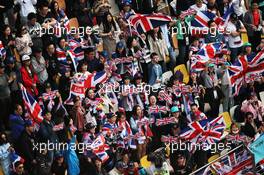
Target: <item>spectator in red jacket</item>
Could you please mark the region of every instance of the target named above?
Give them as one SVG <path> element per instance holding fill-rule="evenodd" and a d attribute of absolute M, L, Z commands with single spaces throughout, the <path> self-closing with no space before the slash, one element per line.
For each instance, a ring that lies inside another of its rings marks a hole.
<path fill-rule="evenodd" d="M 37 96 L 39 92 L 38 93 L 37 84 L 39 81 L 37 75 L 34 73 L 32 69 L 30 57 L 27 55 L 23 55 L 22 57 L 22 61 L 23 65 L 20 71 L 21 71 L 23 85 L 24 85 L 28 92 L 35 96 Z"/>

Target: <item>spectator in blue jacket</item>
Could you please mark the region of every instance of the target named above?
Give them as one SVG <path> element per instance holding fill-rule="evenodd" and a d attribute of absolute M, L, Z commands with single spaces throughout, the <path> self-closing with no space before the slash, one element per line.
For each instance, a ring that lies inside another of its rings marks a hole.
<path fill-rule="evenodd" d="M 157 53 L 152 53 L 150 56 L 150 57 L 152 61 L 148 68 L 149 72 L 149 85 L 156 85 L 161 83 L 162 75 L 162 68 L 158 63 L 159 57 Z"/>
<path fill-rule="evenodd" d="M 24 129 L 24 125 L 25 123 L 23 117 L 22 118 L 23 113 L 23 109 L 21 105 L 18 104 L 16 105 L 15 106 L 14 114 L 12 114 L 9 116 L 9 120 L 11 132 L 11 139 L 14 141 L 16 141 L 20 136 Z"/>

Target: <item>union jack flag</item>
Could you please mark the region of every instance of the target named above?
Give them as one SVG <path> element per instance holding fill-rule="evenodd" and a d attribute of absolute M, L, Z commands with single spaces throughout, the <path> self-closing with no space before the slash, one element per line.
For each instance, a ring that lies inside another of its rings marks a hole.
<path fill-rule="evenodd" d="M 209 62 L 215 64 L 215 65 L 224 64 L 226 61 L 226 59 L 222 57 L 221 58 L 217 57 L 215 58 L 213 58 L 209 60 Z"/>
<path fill-rule="evenodd" d="M 248 77 L 250 77 L 251 74 L 255 74 L 262 73 L 264 69 L 264 50 L 261 50 L 255 57 L 251 55 L 247 56 L 247 55 L 240 56 L 237 61 L 233 65 L 228 67 L 229 77 L 230 75 L 230 81 L 233 86 L 232 90 L 234 95 L 238 95 L 239 92 L 242 85 Z"/>
<path fill-rule="evenodd" d="M 181 84 L 179 85 L 173 85 L 172 90 L 173 93 L 177 96 L 181 96 L 183 94 L 190 93 L 191 87 L 188 85 Z"/>
<path fill-rule="evenodd" d="M 15 163 L 18 162 L 24 163 L 25 160 L 14 152 L 11 152 L 9 158 L 10 156 L 10 159 L 12 164 L 12 168 L 15 172 Z"/>
<path fill-rule="evenodd" d="M 225 45 L 219 42 L 214 43 L 204 44 L 201 48 L 196 54 L 191 57 L 191 68 L 196 70 L 199 71 L 203 70 L 205 68 L 205 64 L 209 61 L 219 63 L 217 62 L 223 61 L 222 58 L 218 58 L 218 55 L 221 54 L 222 54 L 223 49 L 225 46 Z M 216 60 L 217 59 L 219 60 Z"/>
<path fill-rule="evenodd" d="M 23 102 L 27 112 L 34 122 L 38 123 L 38 124 L 42 122 L 43 119 L 42 114 L 42 110 L 40 106 L 36 100 L 29 94 L 23 85 L 21 86 L 22 96 Z"/>
<path fill-rule="evenodd" d="M 168 124 L 175 123 L 176 122 L 176 118 L 172 117 L 167 117 L 169 118 L 157 119 L 156 124 L 156 126 L 167 125 Z"/>
<path fill-rule="evenodd" d="M 69 46 L 74 53 L 74 55 L 78 62 L 79 61 L 81 60 L 84 59 L 84 52 L 82 48 L 82 43 L 78 41 L 75 39 L 71 39 L 69 42 Z"/>
<path fill-rule="evenodd" d="M 107 79 L 107 75 L 105 71 L 102 71 L 98 72 L 94 72 L 93 74 L 89 75 L 87 79 L 85 80 L 85 84 L 84 84 L 86 88 L 95 88 L 96 85 L 102 83 L 104 83 Z"/>
<path fill-rule="evenodd" d="M 100 158 L 103 163 L 107 161 L 109 158 L 109 157 L 106 151 L 107 149 L 108 151 L 109 147 L 105 142 L 105 139 L 103 135 L 100 135 L 92 142 L 91 147 L 91 148 L 94 154 L 99 158 Z"/>
<path fill-rule="evenodd" d="M 197 53 L 195 56 L 196 57 L 204 62 L 206 62 L 210 60 L 211 59 L 215 58 L 217 54 L 220 54 L 224 46 L 225 45 L 219 42 L 215 42 L 217 43 L 212 43 L 204 44 L 201 48 Z"/>
<path fill-rule="evenodd" d="M 53 90 L 55 91 L 51 91 L 47 93 L 44 93 L 39 97 L 38 102 L 39 100 L 39 105 L 43 107 L 44 107 L 44 102 L 42 101 L 49 101 L 48 106 L 47 104 L 48 109 L 49 109 L 51 110 L 55 103 L 54 100 L 57 96 L 58 90 Z"/>
<path fill-rule="evenodd" d="M 168 143 L 177 143 L 179 139 L 177 138 L 179 137 L 169 136 L 164 136 L 164 134 L 161 138 L 161 142 Z"/>
<path fill-rule="evenodd" d="M 172 19 L 168 16 L 160 14 L 145 14 L 147 15 L 139 14 L 132 14 L 128 19 L 129 23 L 139 32 L 137 33 L 144 33 L 149 31 L 157 27 L 168 24 L 171 20 Z"/>
<path fill-rule="evenodd" d="M 1 58 L 5 58 L 6 56 L 6 49 L 5 49 L 3 44 L 1 40 L 0 43 L 0 56 Z"/>
<path fill-rule="evenodd" d="M 117 64 L 126 63 L 131 63 L 133 61 L 133 57 L 129 56 L 131 57 L 129 57 L 115 58 L 114 61 L 117 66 Z"/>
<path fill-rule="evenodd" d="M 85 90 L 86 92 L 85 82 L 88 77 L 88 75 L 86 74 L 80 73 L 76 73 L 73 78 L 72 82 L 71 83 L 69 96 L 65 101 L 64 103 L 68 105 L 73 105 L 73 101 L 72 101 L 75 95 L 76 96 L 77 96 L 81 98 L 85 98 Z"/>
<path fill-rule="evenodd" d="M 208 29 L 208 22 L 211 20 L 213 20 L 217 23 L 215 24 L 219 24 L 223 23 L 223 19 L 215 14 L 211 12 L 207 11 L 197 11 L 197 12 L 194 19 L 191 23 L 191 28 L 193 36 L 194 35 L 201 34 L 201 31 L 207 31 Z"/>
<path fill-rule="evenodd" d="M 61 36 L 70 34 L 70 26 L 68 16 L 67 18 L 66 14 L 63 20 L 63 21 L 62 25 L 58 20 L 56 23 L 54 27 L 53 26 L 54 31 L 54 35 L 57 37 L 61 37 Z"/>
<path fill-rule="evenodd" d="M 153 118 L 151 119 L 142 119 L 137 122 L 137 125 L 140 126 L 149 125 L 154 123 L 155 121 Z"/>
<path fill-rule="evenodd" d="M 180 17 L 180 18 L 184 18 L 185 16 L 194 15 L 196 12 L 196 10 L 189 8 L 188 10 L 184 11 L 181 12 Z"/>
<path fill-rule="evenodd" d="M 220 140 L 221 136 L 222 136 L 223 132 L 226 127 L 223 116 L 220 116 L 210 121 L 209 119 L 205 119 L 200 121 L 195 121 L 189 124 L 187 128 L 184 129 L 180 135 L 180 137 L 184 139 L 195 143 L 200 142 L 207 142 L 209 146 L 210 145 Z"/>
<path fill-rule="evenodd" d="M 167 102 L 168 104 L 172 104 L 172 96 L 170 95 L 165 91 L 160 91 L 158 96 L 159 100 L 163 100 Z"/>
<path fill-rule="evenodd" d="M 226 27 L 228 22 L 230 18 L 230 16 L 233 12 L 234 13 L 233 3 L 229 4 L 229 5 L 225 12 L 223 16 L 222 15 L 223 22 L 221 23 L 222 27 Z"/>
<path fill-rule="evenodd" d="M 158 112 L 166 113 L 168 110 L 169 109 L 165 106 L 156 106 L 154 107 L 149 107 L 149 112 L 150 114 L 155 113 L 160 113 Z"/>

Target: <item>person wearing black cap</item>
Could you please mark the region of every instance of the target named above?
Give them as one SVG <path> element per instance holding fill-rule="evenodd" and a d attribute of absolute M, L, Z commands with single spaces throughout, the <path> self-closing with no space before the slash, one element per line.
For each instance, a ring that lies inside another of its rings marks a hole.
<path fill-rule="evenodd" d="M 6 73 L 5 72 L 5 64 L 2 62 L 0 62 L 0 104 L 1 108 L 0 113 L 0 132 L 2 129 L 3 131 L 5 127 L 8 127 L 8 115 L 10 114 L 11 110 L 10 111 L 11 98 L 10 94 L 11 92 L 9 86 L 9 84 L 13 81 L 13 77 L 8 77 Z"/>
<path fill-rule="evenodd" d="M 116 51 L 112 54 L 112 58 L 115 59 L 119 58 L 123 58 L 127 57 L 125 46 L 123 42 L 121 41 L 117 43 L 116 46 Z M 117 73 L 122 75 L 126 72 L 125 69 L 125 65 L 129 64 L 127 63 L 121 63 L 123 62 L 120 63 L 116 65 L 117 69 L 116 73 L 117 71 Z"/>
<path fill-rule="evenodd" d="M 25 123 L 25 129 L 22 133 L 18 140 L 14 145 L 16 150 L 18 154 L 19 155 L 25 159 L 25 170 L 27 170 L 29 172 L 33 172 L 37 163 L 35 155 L 36 151 L 37 151 L 36 148 L 34 150 L 34 145 L 36 145 L 36 139 L 34 135 L 34 126 L 32 121 L 30 120 L 26 120 Z"/>
<path fill-rule="evenodd" d="M 64 157 L 62 153 L 59 152 L 55 154 L 55 160 L 52 165 L 51 169 L 51 173 L 55 174 L 56 175 L 65 175 L 65 174 L 67 170 L 67 165 L 64 160 Z"/>
<path fill-rule="evenodd" d="M 227 25 L 226 31 L 228 32 L 228 45 L 230 49 L 231 53 L 231 55 L 230 53 L 232 63 L 236 60 L 237 56 L 241 53 L 242 49 L 243 41 L 242 43 L 241 33 L 245 33 L 246 31 L 246 30 L 243 24 L 238 18 L 238 16 L 234 13 L 233 12 L 230 16 L 230 20 Z"/>
<path fill-rule="evenodd" d="M 5 71 L 8 76 L 8 77 L 12 77 L 13 81 L 10 84 L 11 95 L 12 101 L 15 104 L 22 104 L 21 93 L 19 88 L 18 83 L 21 82 L 21 75 L 18 67 L 17 67 L 15 58 L 11 56 L 12 57 L 7 57 L 6 62 L 6 66 L 7 64 Z"/>

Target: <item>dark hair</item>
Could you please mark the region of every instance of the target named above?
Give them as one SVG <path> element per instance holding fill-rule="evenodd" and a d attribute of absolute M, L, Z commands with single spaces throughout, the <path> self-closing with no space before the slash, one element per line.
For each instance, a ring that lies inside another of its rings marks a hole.
<path fill-rule="evenodd" d="M 20 162 L 22 161 L 18 161 L 14 163 L 14 166 L 15 168 L 24 163 Z"/>
<path fill-rule="evenodd" d="M 19 104 L 15 104 L 14 106 L 14 110 L 17 110 L 19 106 L 22 106 Z"/>
<path fill-rule="evenodd" d="M 245 117 L 246 118 L 250 115 L 254 116 L 252 112 L 246 112 Z"/>
<path fill-rule="evenodd" d="M 2 33 L 4 37 L 4 33 L 7 28 L 10 28 L 11 31 L 11 29 L 10 25 L 3 25 L 2 29 Z"/>
<path fill-rule="evenodd" d="M 65 39 L 63 40 L 67 41 L 66 40 L 64 37 L 60 37 L 60 39 L 59 37 L 57 41 L 58 47 L 62 47 L 60 45 L 61 40 Z"/>
<path fill-rule="evenodd" d="M 23 27 L 26 27 L 23 25 L 19 25 L 21 26 L 18 26 L 16 33 L 16 37 L 22 37 L 22 33 L 23 29 L 22 31 Z"/>
<path fill-rule="evenodd" d="M 45 7 L 49 7 L 49 3 L 47 1 L 43 1 L 38 4 L 38 9 L 43 9 Z"/>
<path fill-rule="evenodd" d="M 135 116 L 137 116 L 137 108 L 140 107 L 141 109 L 140 105 L 135 105 L 132 110 L 132 114 Z"/>
<path fill-rule="evenodd" d="M 154 30 L 150 30 L 148 33 L 149 36 L 155 41 L 156 41 L 156 39 L 154 35 Z M 161 30 L 159 30 L 157 34 L 157 38 L 159 39 L 163 39 L 162 38 Z"/>
<path fill-rule="evenodd" d="M 27 19 L 29 20 L 33 20 L 31 19 L 37 18 L 36 14 L 32 12 L 28 14 Z"/>
<path fill-rule="evenodd" d="M 57 3 L 58 5 L 58 2 L 56 1 L 52 1 L 50 5 L 50 9 L 52 14 L 57 15 L 55 14 L 59 13 L 59 8 L 57 12 L 55 9 L 55 4 Z"/>
<path fill-rule="evenodd" d="M 135 36 L 132 36 L 128 37 L 127 41 L 127 45 L 126 43 L 128 49 L 132 48 L 132 44 L 134 39 L 136 39 L 136 37 Z"/>
<path fill-rule="evenodd" d="M 157 56 L 159 55 L 155 52 L 154 52 L 152 53 L 151 53 L 150 57 L 151 59 L 155 57 L 153 56 Z"/>
<path fill-rule="evenodd" d="M 189 106 L 191 107 L 196 106 L 197 107 L 199 106 L 195 103 L 193 103 Z"/>
<path fill-rule="evenodd" d="M 111 13 L 109 12 L 108 12 L 104 14 L 103 19 L 103 23 L 102 21 L 104 32 L 107 33 L 111 31 L 112 25 L 114 28 L 114 30 L 117 30 L 117 27 L 113 17 Z M 108 14 L 109 15 L 112 17 L 112 21 L 110 23 L 107 19 Z"/>
<path fill-rule="evenodd" d="M 209 20 L 208 22 L 208 26 L 209 28 L 211 24 L 216 22 L 213 20 Z"/>

